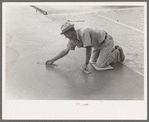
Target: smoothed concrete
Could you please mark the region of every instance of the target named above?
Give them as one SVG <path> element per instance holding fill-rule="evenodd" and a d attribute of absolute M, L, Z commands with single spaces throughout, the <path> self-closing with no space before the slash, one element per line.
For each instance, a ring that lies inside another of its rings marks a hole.
<path fill-rule="evenodd" d="M 85 60 L 85 49 L 78 49 L 77 47 L 75 51 L 71 51 L 68 55 L 61 59 L 55 62 L 59 67 L 47 67 L 43 64 L 37 64 L 38 61 L 43 62 L 53 57 L 59 53 L 63 49 L 67 46 L 67 41 L 64 37 L 60 35 L 60 26 L 58 22 L 56 23 L 52 18 L 48 19 L 43 15 L 35 12 L 32 7 L 28 6 L 8 6 L 5 13 L 6 25 L 6 32 L 12 37 L 12 41 L 5 46 L 11 46 L 11 50 L 13 48 L 19 52 L 19 56 L 11 68 L 7 71 L 6 76 L 7 80 L 5 82 L 5 95 L 6 99 L 19 100 L 135 100 L 143 100 L 144 96 L 144 77 L 135 72 L 129 68 L 120 63 L 112 64 L 114 68 L 113 70 L 101 71 L 96 71 L 90 64 L 89 67 L 93 74 L 86 74 L 79 68 L 84 64 Z M 116 38 L 118 35 L 123 34 L 121 31 L 128 32 L 125 28 L 120 27 L 117 25 L 113 25 L 106 21 L 99 18 L 98 19 L 97 23 L 100 19 L 100 24 L 107 29 L 111 29 L 111 32 L 115 33 L 112 29 L 114 29 L 113 26 L 119 29 L 115 35 Z M 12 62 L 6 62 L 6 69 L 9 67 Z M 92 25 L 89 20 L 84 26 Z M 60 21 L 58 17 L 55 17 L 55 20 Z M 97 20 L 92 16 L 91 20 Z M 130 38 L 130 34 L 125 37 Z M 86 20 L 87 20 L 88 16 L 85 16 Z M 110 25 L 105 27 L 105 24 Z M 8 55 L 8 58 L 12 57 Z M 8 50 L 5 51 L 8 52 Z"/>
<path fill-rule="evenodd" d="M 56 64 L 58 64 L 58 68 L 53 66 L 48 67 L 43 64 L 37 64 L 37 62 L 44 56 L 37 54 L 29 58 L 23 59 L 17 62 L 17 65 L 13 66 L 13 72 L 9 74 L 9 78 L 6 83 L 6 98 L 11 99 L 17 99 L 40 100 L 44 99 L 49 100 L 131 100 L 135 99 L 139 100 L 143 100 L 144 86 L 143 77 L 120 63 L 111 65 L 115 68 L 112 70 L 102 71 L 98 71 L 93 68 L 90 64 L 89 67 L 92 74 L 85 74 L 79 67 L 83 62 L 78 63 L 76 59 L 71 60 L 68 56 L 64 58 L 59 60 Z"/>

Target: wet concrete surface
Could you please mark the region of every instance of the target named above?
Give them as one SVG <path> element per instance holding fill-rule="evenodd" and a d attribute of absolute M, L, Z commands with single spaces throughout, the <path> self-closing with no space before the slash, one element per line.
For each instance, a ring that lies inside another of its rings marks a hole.
<path fill-rule="evenodd" d="M 92 72 L 93 73 L 88 75 L 80 70 L 80 66 L 84 65 L 85 55 L 85 49 L 76 49 L 75 51 L 71 51 L 66 57 L 55 62 L 59 67 L 47 67 L 43 64 L 37 64 L 38 61 L 43 62 L 49 59 L 58 54 L 61 50 L 65 48 L 67 44 L 67 40 L 62 36 L 60 34 L 60 24 L 63 23 L 59 21 L 63 18 L 55 19 L 58 17 L 52 18 L 47 18 L 40 14 L 36 13 L 30 6 L 26 6 L 16 7 L 11 6 L 7 11 L 6 18 L 7 18 L 6 22 L 7 24 L 6 29 L 7 33 L 12 36 L 12 41 L 7 44 L 7 46 L 11 46 L 11 50 L 13 48 L 19 52 L 19 56 L 11 68 L 6 72 L 5 91 L 6 99 L 17 100 L 144 100 L 144 77 L 135 72 L 131 69 L 127 67 L 120 63 L 116 64 L 113 64 L 114 70 L 104 71 L 96 71 L 90 64 L 89 67 Z M 107 29 L 111 26 L 104 27 L 105 23 L 112 26 L 111 23 L 96 17 L 90 18 L 91 15 L 84 15 L 83 17 L 92 19 L 99 21 L 100 19 L 100 23 L 96 24 L 91 23 L 91 21 L 87 21 L 85 24 L 79 23 L 78 26 L 82 24 L 84 28 L 87 24 L 88 26 L 96 28 L 97 25 L 103 28 Z M 110 33 L 119 40 L 120 35 L 123 35 L 123 31 L 128 33 L 133 32 L 116 25 L 114 27 L 120 31 L 115 35 L 112 29 L 108 32 Z M 12 57 L 13 61 L 6 62 L 6 68 L 11 67 L 9 66 L 14 60 Z M 18 53 L 10 51 L 10 54 L 16 56 Z M 15 18 L 14 15 L 19 16 L 19 19 Z M 15 14 L 11 15 L 12 9 Z M 129 33 L 127 36 L 125 39 L 129 38 Z M 124 49 L 126 50 L 129 48 L 125 47 Z M 139 36 L 140 39 L 143 36 Z M 124 46 L 126 43 L 124 41 Z M 82 19 L 82 17 L 78 16 L 79 17 Z M 10 58 L 10 56 L 6 58 Z M 132 33 L 136 34 L 135 32 Z"/>
<path fill-rule="evenodd" d="M 36 54 L 28 58 L 24 59 L 18 61 L 17 65 L 13 66 L 14 71 L 9 74 L 9 78 L 6 82 L 6 99 L 18 99 L 25 100 L 23 99 L 32 100 L 88 100 L 132 100 L 134 99 L 139 100 L 143 100 L 143 93 L 144 95 L 143 87 L 144 89 L 143 77 L 139 75 L 132 70 L 128 68 L 120 63 L 116 64 L 113 64 L 114 70 L 104 71 L 96 71 L 90 64 L 89 67 L 92 74 L 85 74 L 79 67 L 82 65 L 83 61 L 78 62 L 78 60 L 74 58 L 73 60 L 69 57 L 64 58 L 60 61 L 57 61 L 58 67 L 51 66 L 47 67 L 43 64 L 36 64 L 43 56 L 43 55 Z M 80 60 L 84 60 L 83 59 L 80 54 Z"/>

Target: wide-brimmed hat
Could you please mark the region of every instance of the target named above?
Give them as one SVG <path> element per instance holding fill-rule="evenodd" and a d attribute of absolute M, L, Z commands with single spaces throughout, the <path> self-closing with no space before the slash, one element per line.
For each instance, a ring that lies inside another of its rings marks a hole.
<path fill-rule="evenodd" d="M 74 24 L 69 23 L 71 22 L 68 22 L 64 23 L 61 27 L 61 31 L 62 29 L 61 35 L 65 33 L 67 31 L 72 28 L 74 28 Z"/>

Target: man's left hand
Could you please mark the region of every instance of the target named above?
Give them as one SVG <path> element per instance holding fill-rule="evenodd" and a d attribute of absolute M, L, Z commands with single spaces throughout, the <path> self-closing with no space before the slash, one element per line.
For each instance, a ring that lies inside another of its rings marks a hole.
<path fill-rule="evenodd" d="M 88 65 L 89 64 L 85 64 L 81 67 L 85 70 L 89 70 Z"/>

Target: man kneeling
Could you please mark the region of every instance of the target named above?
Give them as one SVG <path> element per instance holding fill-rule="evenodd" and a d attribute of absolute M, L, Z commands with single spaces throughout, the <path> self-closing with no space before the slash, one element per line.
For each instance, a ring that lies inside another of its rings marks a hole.
<path fill-rule="evenodd" d="M 76 45 L 79 48 L 86 48 L 86 58 L 85 63 L 82 67 L 84 70 L 89 68 L 88 67 L 88 66 L 90 58 L 91 58 L 91 63 L 96 63 L 97 66 L 101 68 L 102 68 L 109 65 L 111 63 L 116 62 L 118 61 L 123 62 L 125 58 L 125 56 L 123 52 L 123 49 L 117 45 L 118 46 L 114 46 L 114 42 L 112 37 L 106 32 L 102 30 L 96 30 L 89 28 L 75 30 L 74 25 L 75 24 L 71 24 L 69 21 L 67 22 L 61 26 L 62 33 L 60 34 L 64 34 L 65 37 L 69 39 L 69 41 L 66 49 L 62 51 L 55 57 L 51 59 L 46 62 L 46 65 L 51 65 L 57 60 L 63 57 L 68 54 L 70 50 L 75 50 Z M 91 53 L 93 47 L 93 51 L 92 58 L 91 57 Z"/>

